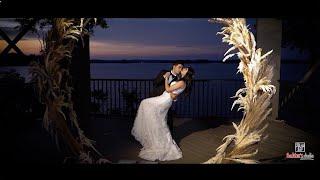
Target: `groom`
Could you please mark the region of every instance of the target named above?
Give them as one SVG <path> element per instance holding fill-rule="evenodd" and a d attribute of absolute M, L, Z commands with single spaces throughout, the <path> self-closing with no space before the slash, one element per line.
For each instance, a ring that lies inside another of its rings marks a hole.
<path fill-rule="evenodd" d="M 165 80 L 163 77 L 164 74 L 168 72 L 170 72 L 169 81 L 168 80 L 169 86 L 172 82 L 177 81 L 181 78 L 181 77 L 180 73 L 184 65 L 183 61 L 179 60 L 176 60 L 172 65 L 172 66 L 171 70 L 161 70 L 157 76 L 154 80 L 153 85 L 153 90 L 150 95 L 151 97 L 160 96 L 165 90 L 165 86 L 164 84 Z M 173 131 L 173 125 L 172 108 L 170 108 L 168 114 L 168 120 L 167 120 L 169 128 L 171 132 L 172 135 Z"/>

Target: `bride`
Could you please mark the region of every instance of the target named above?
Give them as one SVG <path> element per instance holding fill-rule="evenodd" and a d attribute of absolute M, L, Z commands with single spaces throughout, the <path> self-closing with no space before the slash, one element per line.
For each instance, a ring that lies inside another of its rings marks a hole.
<path fill-rule="evenodd" d="M 181 72 L 181 79 L 173 83 L 169 86 L 168 79 L 170 72 L 169 72 L 162 76 L 165 78 L 165 90 L 162 95 L 155 97 L 149 98 L 142 100 L 139 106 L 138 110 L 131 133 L 135 138 L 136 140 L 140 142 L 143 147 L 140 152 L 138 157 L 151 161 L 166 161 L 179 159 L 182 157 L 182 153 L 180 149 L 172 138 L 168 126 L 166 122 L 167 118 L 167 113 L 172 104 L 173 100 L 175 100 L 180 93 L 184 92 L 185 95 L 187 95 L 191 92 L 192 82 L 194 75 L 194 70 L 190 67 L 188 68 L 183 68 Z"/>

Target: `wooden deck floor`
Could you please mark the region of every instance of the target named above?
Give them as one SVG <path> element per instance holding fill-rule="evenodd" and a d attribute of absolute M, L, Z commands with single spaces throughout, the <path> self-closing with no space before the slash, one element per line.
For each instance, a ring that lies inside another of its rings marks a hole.
<path fill-rule="evenodd" d="M 175 163 L 182 164 L 196 164 L 203 163 L 211 157 L 215 155 L 216 149 L 222 142 L 222 140 L 226 135 L 234 133 L 234 129 L 231 123 L 222 124 L 215 127 L 211 127 L 205 122 L 200 120 L 184 119 L 174 119 L 175 127 L 173 136 L 183 153 L 183 158 L 173 161 L 159 162 L 165 164 Z M 93 139 L 95 139 L 97 148 L 108 158 L 114 162 L 123 162 L 125 161 L 133 163 L 137 162 L 144 163 L 149 163 L 139 158 L 138 155 L 141 146 L 130 134 L 132 124 L 123 119 L 113 119 L 109 120 L 101 119 L 96 119 L 92 126 L 92 130 L 91 134 Z M 319 142 L 318 138 L 303 131 L 280 122 L 272 122 L 268 128 L 267 131 L 270 137 L 260 144 L 259 153 L 256 155 L 256 159 L 262 160 L 261 163 L 287 163 L 284 158 L 286 153 L 294 152 L 294 142 L 306 142 L 306 152 L 311 152 L 317 157 Z M 279 157 L 278 161 L 268 159 Z M 301 162 L 298 160 L 294 160 L 294 162 Z"/>

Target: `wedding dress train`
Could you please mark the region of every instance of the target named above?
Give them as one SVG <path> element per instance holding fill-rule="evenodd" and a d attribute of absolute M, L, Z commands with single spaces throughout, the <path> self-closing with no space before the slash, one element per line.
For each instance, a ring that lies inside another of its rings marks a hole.
<path fill-rule="evenodd" d="M 182 153 L 180 149 L 172 138 L 172 137 L 167 124 L 167 113 L 173 102 L 172 98 L 170 97 L 170 93 L 164 91 L 162 95 L 155 97 L 149 98 L 142 100 L 139 106 L 137 113 L 131 133 L 135 138 L 136 140 L 140 142 L 143 147 L 138 156 L 146 160 L 155 161 L 155 160 L 166 161 L 179 159 L 182 157 Z M 180 94 L 185 88 L 181 88 L 174 91 L 175 94 Z"/>

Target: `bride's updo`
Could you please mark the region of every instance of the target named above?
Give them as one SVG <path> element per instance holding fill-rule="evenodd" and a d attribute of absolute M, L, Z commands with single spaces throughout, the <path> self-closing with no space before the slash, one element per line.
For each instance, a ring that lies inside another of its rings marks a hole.
<path fill-rule="evenodd" d="M 186 87 L 183 94 L 186 96 L 188 96 L 190 93 L 192 88 L 193 82 L 194 77 L 195 73 L 194 69 L 192 67 L 188 67 L 188 70 L 185 76 L 180 79 L 181 80 L 185 81 L 186 85 Z"/>

